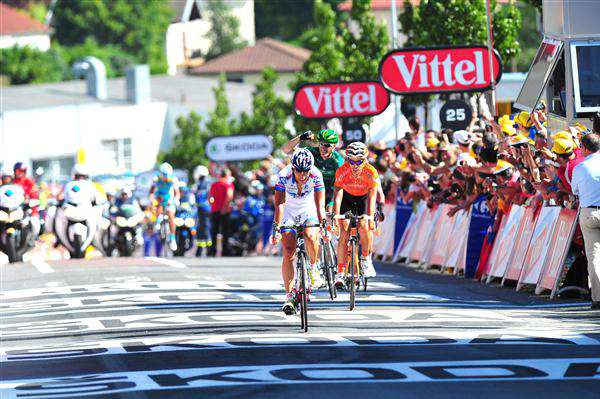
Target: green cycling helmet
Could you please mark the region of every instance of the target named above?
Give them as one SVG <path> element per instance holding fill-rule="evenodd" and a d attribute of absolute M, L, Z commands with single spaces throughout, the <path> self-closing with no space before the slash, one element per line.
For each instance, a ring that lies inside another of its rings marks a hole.
<path fill-rule="evenodd" d="M 317 140 L 320 142 L 325 143 L 336 144 L 338 141 L 338 136 L 336 132 L 332 129 L 324 129 L 319 131 L 317 135 Z"/>

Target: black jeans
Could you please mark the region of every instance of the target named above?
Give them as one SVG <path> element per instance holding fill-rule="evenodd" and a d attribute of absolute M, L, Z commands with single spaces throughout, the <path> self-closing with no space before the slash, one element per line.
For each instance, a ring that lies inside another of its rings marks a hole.
<path fill-rule="evenodd" d="M 220 232 L 223 238 L 222 243 L 222 256 L 229 256 L 228 240 L 230 235 L 229 224 L 230 214 L 228 213 L 223 214 L 219 212 L 213 212 L 211 215 L 211 224 L 212 246 L 210 247 L 209 254 L 211 256 L 215 256 L 216 252 L 217 234 Z"/>

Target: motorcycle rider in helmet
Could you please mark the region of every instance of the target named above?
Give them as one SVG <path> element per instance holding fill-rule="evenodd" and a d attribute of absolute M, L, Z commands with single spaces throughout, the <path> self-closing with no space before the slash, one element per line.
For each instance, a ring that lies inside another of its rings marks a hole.
<path fill-rule="evenodd" d="M 25 194 L 25 200 L 27 203 L 31 199 L 38 199 L 38 192 L 34 181 L 26 176 L 27 168 L 23 162 L 16 162 L 13 167 L 14 177 L 12 183 L 21 187 Z M 39 210 L 37 206 L 31 207 L 32 214 L 30 219 L 32 228 L 32 239 L 36 240 L 40 233 L 41 225 L 39 214 Z"/>

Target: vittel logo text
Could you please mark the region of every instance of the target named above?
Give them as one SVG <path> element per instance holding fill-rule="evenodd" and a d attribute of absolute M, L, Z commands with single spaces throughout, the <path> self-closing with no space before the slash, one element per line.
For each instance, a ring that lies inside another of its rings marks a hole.
<path fill-rule="evenodd" d="M 326 118 L 350 116 L 361 116 L 376 115 L 384 111 L 389 104 L 389 95 L 383 86 L 378 82 L 342 82 L 338 83 L 330 83 L 308 84 L 300 87 L 296 92 L 294 98 L 294 103 L 297 113 L 306 118 Z"/>
<path fill-rule="evenodd" d="M 473 47 L 447 48 L 408 50 L 398 50 L 388 53 L 380 63 L 380 77 L 386 89 L 396 93 L 422 93 L 452 91 L 467 91 L 484 90 L 491 85 L 488 49 L 479 45 Z M 500 80 L 501 72 L 501 61 L 498 54 L 494 51 L 492 59 L 494 74 L 494 79 L 496 83 Z"/>

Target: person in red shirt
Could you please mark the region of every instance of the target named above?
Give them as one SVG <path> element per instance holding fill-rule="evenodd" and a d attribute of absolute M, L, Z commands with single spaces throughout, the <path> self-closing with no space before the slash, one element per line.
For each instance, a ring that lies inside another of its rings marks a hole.
<path fill-rule="evenodd" d="M 38 196 L 34 181 L 26 176 L 27 169 L 23 162 L 18 162 L 14 164 L 13 170 L 14 172 L 13 184 L 19 185 L 24 191 L 27 199 L 37 199 Z"/>
<path fill-rule="evenodd" d="M 555 156 L 555 159 L 560 165 L 557 171 L 559 177 L 564 186 L 568 189 L 570 194 L 572 192 L 571 185 L 571 180 L 575 166 L 584 161 L 585 158 L 580 148 L 577 148 L 574 141 L 564 138 L 556 138 L 552 150 Z"/>
<path fill-rule="evenodd" d="M 31 199 L 38 199 L 38 192 L 33 179 L 26 177 L 27 168 L 23 162 L 16 162 L 13 167 L 14 177 L 12 183 L 21 187 L 25 194 L 25 201 L 27 202 Z M 32 216 L 30 220 L 32 225 L 33 239 L 36 240 L 40 232 L 41 226 L 39 215 L 39 210 L 37 206 L 31 208 L 32 210 Z"/>
<path fill-rule="evenodd" d="M 231 180 L 231 173 L 228 169 L 224 169 L 221 173 L 221 178 L 212 184 L 209 191 L 209 196 L 211 199 L 211 218 L 212 230 L 211 232 L 213 245 L 210 248 L 209 256 L 216 256 L 216 243 L 217 235 L 220 231 L 222 235 L 222 255 L 226 256 L 229 254 L 228 243 L 228 239 L 230 234 L 229 225 L 229 221 L 231 210 L 231 203 L 234 193 L 234 186 Z"/>

